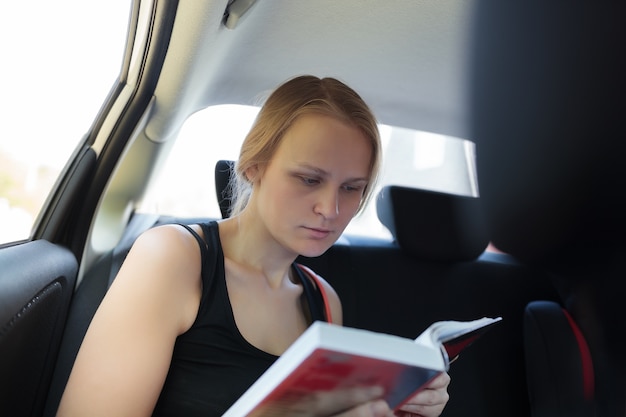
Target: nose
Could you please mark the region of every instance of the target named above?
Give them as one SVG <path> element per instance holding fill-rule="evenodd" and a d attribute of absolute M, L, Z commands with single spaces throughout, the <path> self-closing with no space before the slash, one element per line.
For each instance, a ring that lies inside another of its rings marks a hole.
<path fill-rule="evenodd" d="M 339 213 L 339 191 L 333 187 L 325 187 L 320 193 L 315 203 L 314 212 L 321 215 L 326 219 L 331 219 L 337 217 Z"/>

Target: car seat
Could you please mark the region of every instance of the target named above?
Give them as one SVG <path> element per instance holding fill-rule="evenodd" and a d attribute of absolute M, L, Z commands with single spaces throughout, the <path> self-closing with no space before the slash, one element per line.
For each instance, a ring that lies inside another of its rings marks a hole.
<path fill-rule="evenodd" d="M 482 219 L 480 200 L 476 198 L 394 185 L 382 187 L 377 199 L 377 215 L 382 224 L 388 228 L 400 246 L 411 255 L 423 259 L 451 262 L 458 262 L 474 260 L 484 251 L 489 242 Z"/>
<path fill-rule="evenodd" d="M 450 401 L 446 407 L 445 415 L 466 415 L 470 409 L 472 415 L 491 416 L 530 416 L 530 403 L 525 394 L 527 385 L 524 349 L 524 309 L 529 302 L 539 299 L 558 300 L 558 294 L 542 274 L 519 263 L 507 254 L 485 251 L 489 242 L 480 198 L 445 193 L 410 187 L 392 185 L 383 187 L 376 201 L 378 217 L 391 233 L 395 243 L 401 252 L 353 254 L 353 263 L 374 276 L 360 292 L 360 298 L 367 300 L 379 298 L 388 301 L 379 306 L 363 303 L 367 307 L 357 316 L 369 324 L 376 322 L 380 331 L 409 332 L 411 328 L 426 326 L 432 321 L 454 319 L 467 320 L 485 316 L 500 316 L 504 319 L 480 344 L 464 353 L 462 358 L 451 366 Z M 407 324 L 385 323 L 391 317 L 407 317 Z M 359 283 L 349 290 L 365 286 Z"/>
<path fill-rule="evenodd" d="M 533 301 L 526 307 L 524 319 L 524 337 L 528 388 L 532 413 L 533 417 L 576 416 L 593 416 L 595 392 L 594 371 L 591 355 L 585 338 L 569 312 L 555 301 Z"/>
<path fill-rule="evenodd" d="M 226 219 L 229 215 L 231 200 L 231 179 L 234 173 L 234 161 L 230 160 L 218 160 L 215 167 L 215 183 L 216 195 L 220 210 L 223 219 Z"/>
<path fill-rule="evenodd" d="M 528 311 L 529 395 L 535 416 L 626 416 L 626 341 L 626 318 L 622 306 L 626 291 L 626 192 L 624 115 L 626 30 L 623 21 L 626 10 L 625 2 L 597 2 L 592 0 L 500 2 L 478 0 L 475 6 L 470 45 L 469 108 L 470 135 L 477 148 L 477 173 L 490 236 L 496 247 L 548 273 L 560 292 L 564 310 L 549 305 L 530 305 Z M 576 323 L 588 345 L 593 364 L 594 398 L 587 398 L 590 380 L 584 377 L 590 368 L 582 366 L 572 321 Z M 553 410 L 567 398 L 572 402 L 565 408 Z M 559 387 L 546 385 L 557 376 Z"/>

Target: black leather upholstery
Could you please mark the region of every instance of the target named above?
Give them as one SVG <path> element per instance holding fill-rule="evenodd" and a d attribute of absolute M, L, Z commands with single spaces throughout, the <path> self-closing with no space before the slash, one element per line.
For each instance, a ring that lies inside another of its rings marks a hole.
<path fill-rule="evenodd" d="M 224 219 L 228 217 L 231 203 L 230 183 L 234 168 L 234 161 L 226 160 L 220 160 L 216 163 L 215 170 L 215 183 L 216 195 L 222 217 Z"/>
<path fill-rule="evenodd" d="M 381 222 L 387 227 L 402 249 L 411 256 L 423 259 L 453 262 L 473 260 L 483 253 L 489 242 L 485 229 L 479 199 L 470 197 L 447 194 L 433 191 L 397 186 L 384 186 L 377 199 L 377 215 Z"/>
<path fill-rule="evenodd" d="M 615 335 L 626 335 L 626 315 L 622 306 L 626 295 L 626 176 L 624 160 L 626 153 L 626 131 L 624 121 L 624 98 L 626 94 L 626 27 L 623 23 L 626 7 L 625 2 L 600 2 L 592 0 L 550 1 L 539 0 L 505 1 L 478 0 L 471 43 L 470 106 L 470 135 L 477 148 L 477 171 L 489 232 L 495 246 L 525 262 L 547 271 L 560 290 L 564 306 L 580 328 L 589 346 L 594 365 L 596 410 L 590 416 L 626 416 L 626 340 Z M 542 388 L 531 385 L 531 399 L 544 401 L 532 405 L 539 412 L 558 399 L 538 395 Z M 555 335 L 551 343 L 562 343 Z"/>
<path fill-rule="evenodd" d="M 40 240 L 8 248 L 0 252 L 0 264 L 2 268 L 0 275 L 0 414 L 10 416 L 40 416 L 43 410 L 56 361 L 64 325 L 77 271 L 77 262 L 70 251 L 45 241 Z"/>
<path fill-rule="evenodd" d="M 557 303 L 548 301 L 533 301 L 525 309 L 524 334 L 527 374 L 532 415 L 536 417 L 549 417 L 558 416 L 581 417 L 594 415 L 595 381 L 592 359 L 585 339 L 569 313 Z"/>

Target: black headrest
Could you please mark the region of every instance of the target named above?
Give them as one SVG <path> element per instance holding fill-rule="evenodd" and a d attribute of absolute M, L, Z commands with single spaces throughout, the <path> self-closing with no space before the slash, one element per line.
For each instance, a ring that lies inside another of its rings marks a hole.
<path fill-rule="evenodd" d="M 623 22 L 626 11 L 626 2 L 571 1 L 563 2 L 539 0 L 515 1 L 486 1 L 477 1 L 472 44 L 469 104 L 471 138 L 476 144 L 477 166 L 481 194 L 492 241 L 496 247 L 526 262 L 557 263 L 559 259 L 588 259 L 588 252 L 623 245 L 626 233 L 626 125 L 624 117 L 626 90 L 626 26 Z"/>
<path fill-rule="evenodd" d="M 215 167 L 215 184 L 216 194 L 221 214 L 224 219 L 229 217 L 229 214 L 231 202 L 231 194 L 230 183 L 234 170 L 234 161 L 228 160 L 218 160 Z"/>
<path fill-rule="evenodd" d="M 399 246 L 411 256 L 428 260 L 452 262 L 468 261 L 477 258 L 487 247 L 489 240 L 485 232 L 479 198 L 447 194 L 438 192 L 398 186 L 384 186 L 377 197 L 377 213 L 381 222 L 389 229 Z"/>

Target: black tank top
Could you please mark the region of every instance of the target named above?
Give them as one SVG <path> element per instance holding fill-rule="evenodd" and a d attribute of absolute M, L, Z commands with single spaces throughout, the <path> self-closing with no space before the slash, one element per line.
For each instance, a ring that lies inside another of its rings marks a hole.
<path fill-rule="evenodd" d="M 196 320 L 189 330 L 177 338 L 168 374 L 154 412 L 153 416 L 217 417 L 222 415 L 265 370 L 278 358 L 255 347 L 245 340 L 237 329 L 225 282 L 224 257 L 219 237 L 218 225 L 215 221 L 207 224 L 201 224 L 205 239 L 187 227 L 199 242 L 202 258 L 202 295 Z M 303 305 L 308 306 L 309 311 L 305 311 L 311 322 L 318 320 L 326 321 L 323 302 L 320 292 L 298 266 L 294 263 L 293 267 L 303 286 Z"/>

